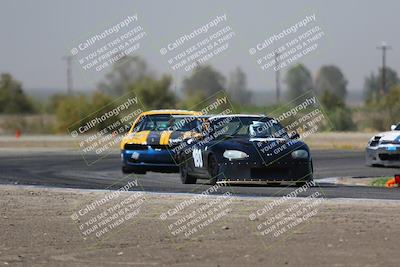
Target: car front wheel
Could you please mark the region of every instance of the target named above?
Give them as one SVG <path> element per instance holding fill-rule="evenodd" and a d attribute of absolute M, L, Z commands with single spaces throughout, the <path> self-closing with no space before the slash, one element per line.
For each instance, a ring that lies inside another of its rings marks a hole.
<path fill-rule="evenodd" d="M 180 168 L 180 177 L 183 184 L 196 184 L 197 180 L 197 178 L 196 177 L 189 174 L 188 173 L 188 164 L 187 160 L 183 160 L 185 161 L 181 163 Z"/>
<path fill-rule="evenodd" d="M 211 185 L 215 185 L 216 184 L 219 173 L 219 168 L 217 160 L 215 156 L 214 155 L 210 155 L 208 165 L 208 170 L 210 178 L 209 182 L 210 182 Z"/>

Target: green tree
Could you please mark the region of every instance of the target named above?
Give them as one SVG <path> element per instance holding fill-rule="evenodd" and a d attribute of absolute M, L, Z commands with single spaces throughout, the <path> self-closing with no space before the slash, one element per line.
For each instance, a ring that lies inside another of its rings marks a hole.
<path fill-rule="evenodd" d="M 382 68 L 381 68 L 378 75 L 372 72 L 369 76 L 365 78 L 364 85 L 364 99 L 367 104 L 372 102 L 375 101 L 379 100 L 380 96 L 380 91 L 382 84 Z M 386 83 L 385 90 L 385 94 L 387 94 L 392 87 L 398 85 L 400 82 L 399 78 L 396 71 L 388 67 L 386 69 L 385 79 Z"/>
<path fill-rule="evenodd" d="M 382 98 L 379 104 L 379 108 L 384 112 L 386 116 L 381 119 L 385 122 L 384 127 L 385 129 L 389 129 L 390 125 L 400 122 L 400 85 L 399 85 L 391 87 L 388 93 L 384 98 Z"/>
<path fill-rule="evenodd" d="M 201 92 L 194 92 L 187 96 L 186 96 L 184 100 L 179 102 L 179 108 L 186 109 L 191 109 L 189 110 L 196 109 L 202 109 L 199 107 L 199 103 L 203 103 L 203 102 L 205 99 L 205 97 L 203 93 Z"/>
<path fill-rule="evenodd" d="M 51 104 L 55 111 L 57 122 L 56 131 L 63 133 L 71 126 L 75 129 L 86 124 L 88 122 L 95 117 L 103 115 L 105 111 L 113 110 L 112 98 L 105 94 L 99 91 L 95 91 L 90 97 L 83 95 L 58 95 L 53 98 Z M 101 130 L 112 123 L 109 119 L 103 123 L 97 124 L 92 130 Z M 116 116 L 114 120 L 119 119 Z"/>
<path fill-rule="evenodd" d="M 170 89 L 172 81 L 171 77 L 166 75 L 162 76 L 160 79 L 156 79 L 154 74 L 149 70 L 146 62 L 142 59 L 138 57 L 130 57 L 128 56 L 123 58 L 113 66 L 111 72 L 106 75 L 105 80 L 101 83 L 99 85 L 100 90 L 111 96 L 120 96 L 129 92 L 134 92 L 138 97 L 140 102 L 147 108 L 161 109 L 162 108 L 170 108 L 175 107 L 176 101 L 176 96 Z"/>
<path fill-rule="evenodd" d="M 183 80 L 183 91 L 188 97 L 194 93 L 199 93 L 203 95 L 203 97 L 209 96 L 214 94 L 219 91 L 224 89 L 225 81 L 226 80 L 224 76 L 210 66 L 199 66 L 195 68 L 191 76 L 187 77 Z"/>
<path fill-rule="evenodd" d="M 127 92 L 130 87 L 137 82 L 139 82 L 143 79 L 150 78 L 154 76 L 152 72 L 148 69 L 147 63 L 140 57 L 124 56 L 117 62 L 112 66 L 112 70 L 106 74 L 104 79 L 98 86 L 101 91 L 108 94 L 112 96 L 120 96 Z"/>
<path fill-rule="evenodd" d="M 21 113 L 31 113 L 34 111 L 32 102 L 30 100 L 25 94 L 22 88 L 21 83 L 13 79 L 11 75 L 7 73 L 2 73 L 0 79 L 0 113 L 6 113 L 10 114 Z"/>
<path fill-rule="evenodd" d="M 240 67 L 236 67 L 235 70 L 230 73 L 229 78 L 227 90 L 228 91 L 231 98 L 234 102 L 243 104 L 245 105 L 250 103 L 251 101 L 251 93 L 247 88 L 247 81 L 246 74 L 242 71 Z"/>
<path fill-rule="evenodd" d="M 340 69 L 337 67 L 332 65 L 330 66 L 322 66 L 318 72 L 315 82 L 315 89 L 317 93 L 321 96 L 325 91 L 329 91 L 333 94 L 340 98 L 344 101 L 346 97 L 347 91 L 346 87 L 348 83 Z"/>
<path fill-rule="evenodd" d="M 344 100 L 340 97 L 328 90 L 325 90 L 320 97 L 321 102 L 328 114 L 330 122 L 333 124 L 334 130 L 341 131 L 347 131 L 355 129 L 355 125 L 352 119 L 352 112 L 345 104 Z"/>
<path fill-rule="evenodd" d="M 56 131 L 58 132 L 65 133 L 72 124 L 76 129 L 81 125 L 85 125 L 85 118 L 90 114 L 92 110 L 90 101 L 83 95 L 65 95 L 63 96 L 59 96 L 57 102 L 55 115 L 56 113 L 57 122 Z"/>
<path fill-rule="evenodd" d="M 291 67 L 290 67 L 286 74 L 285 79 L 285 81 L 287 85 L 288 90 L 287 95 L 289 100 L 291 100 L 296 98 L 302 95 L 306 92 L 313 88 L 313 83 L 311 73 L 303 64 L 297 64 Z"/>
<path fill-rule="evenodd" d="M 91 96 L 90 102 L 88 103 L 89 107 L 86 111 L 90 116 L 84 119 L 83 122 L 85 123 L 91 119 L 95 117 L 99 117 L 103 115 L 105 111 L 109 111 L 115 108 L 115 105 L 119 103 L 112 103 L 113 99 L 109 96 L 100 91 L 94 91 Z M 105 121 L 96 125 L 95 129 L 97 130 L 101 130 L 112 124 L 114 122 L 120 119 L 119 118 L 118 116 L 114 116 Z"/>
<path fill-rule="evenodd" d="M 146 108 L 159 109 L 174 108 L 176 104 L 176 97 L 174 93 L 170 89 L 171 84 L 172 80 L 170 76 L 164 75 L 161 79 L 157 80 L 147 77 L 140 80 L 130 85 L 128 90 L 135 93 L 138 97 L 141 102 Z"/>
<path fill-rule="evenodd" d="M 320 97 L 321 102 L 326 109 L 329 110 L 333 110 L 337 108 L 343 108 L 345 107 L 345 103 L 343 99 L 330 91 L 326 90 L 324 91 L 323 91 L 321 96 Z"/>

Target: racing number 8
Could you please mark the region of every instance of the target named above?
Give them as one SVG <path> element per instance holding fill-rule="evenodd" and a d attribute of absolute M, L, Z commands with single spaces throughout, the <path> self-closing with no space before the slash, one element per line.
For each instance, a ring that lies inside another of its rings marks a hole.
<path fill-rule="evenodd" d="M 202 154 L 200 149 L 194 148 L 192 153 L 194 161 L 194 166 L 199 168 L 202 167 L 203 167 L 203 163 Z"/>

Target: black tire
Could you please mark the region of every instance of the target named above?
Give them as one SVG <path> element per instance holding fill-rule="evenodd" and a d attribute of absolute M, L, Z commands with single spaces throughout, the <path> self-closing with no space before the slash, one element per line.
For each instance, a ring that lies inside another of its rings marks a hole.
<path fill-rule="evenodd" d="M 181 163 L 179 168 L 180 170 L 180 177 L 183 184 L 196 184 L 197 180 L 198 179 L 194 176 L 188 174 L 188 161 L 184 159 L 180 161 L 182 162 Z"/>
<path fill-rule="evenodd" d="M 215 185 L 217 181 L 217 178 L 219 174 L 219 168 L 217 160 L 215 156 L 214 155 L 210 155 L 208 161 L 208 171 L 211 178 L 209 181 L 211 185 Z"/>
<path fill-rule="evenodd" d="M 124 174 L 128 174 L 133 172 L 131 169 L 126 167 L 127 166 L 122 166 L 122 173 Z"/>
<path fill-rule="evenodd" d="M 124 166 L 122 166 L 122 172 L 125 174 L 129 174 L 133 173 L 138 174 L 146 174 L 146 171 L 144 170 L 135 170 L 131 168 Z"/>
<path fill-rule="evenodd" d="M 298 187 L 301 187 L 305 185 L 306 185 L 307 181 L 302 181 L 300 182 L 296 182 L 296 184 L 294 184 Z"/>
<path fill-rule="evenodd" d="M 313 174 L 314 170 L 313 165 L 313 160 L 311 160 L 311 171 L 312 177 L 313 179 Z"/>
<path fill-rule="evenodd" d="M 313 162 L 311 159 L 311 173 L 303 180 L 298 181 L 294 184 L 296 184 L 296 186 L 301 187 L 305 185 L 309 182 L 313 181 L 313 170 L 314 172 L 313 166 Z"/>

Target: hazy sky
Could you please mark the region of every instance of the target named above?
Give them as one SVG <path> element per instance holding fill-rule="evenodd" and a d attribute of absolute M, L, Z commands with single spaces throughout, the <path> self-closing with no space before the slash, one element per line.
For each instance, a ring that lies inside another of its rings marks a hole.
<path fill-rule="evenodd" d="M 66 88 L 65 62 L 60 58 L 70 53 L 71 48 L 97 33 L 117 23 L 129 15 L 138 14 L 138 22 L 144 29 L 146 36 L 140 43 L 140 47 L 135 54 L 142 55 L 157 74 L 170 73 L 176 79 L 178 86 L 183 77 L 190 73 L 183 71 L 172 71 L 165 57 L 158 51 L 185 33 L 189 33 L 217 16 L 227 14 L 227 24 L 234 31 L 235 37 L 230 40 L 228 49 L 221 54 L 212 58 L 209 63 L 226 75 L 236 66 L 240 66 L 247 75 L 249 88 L 258 90 L 274 88 L 274 70 L 263 71 L 257 64 L 255 57 L 249 54 L 249 49 L 275 33 L 280 32 L 307 16 L 315 14 L 316 20 L 313 25 L 318 25 L 326 35 L 319 41 L 317 49 L 299 60 L 312 70 L 313 76 L 321 65 L 334 64 L 341 68 L 349 82 L 348 88 L 352 90 L 362 88 L 364 77 L 372 71 L 376 71 L 381 63 L 381 53 L 375 48 L 383 39 L 394 48 L 388 52 L 387 65 L 400 72 L 400 34 L 398 16 L 400 8 L 400 1 L 232 1 L 107 1 L 101 0 L 85 1 L 71 0 L 67 1 L 41 0 L 30 1 L 2 0 L 0 6 L 0 34 L 1 38 L 0 61 L 0 72 L 9 72 L 17 79 L 23 82 L 25 88 Z M 97 82 L 102 79 L 107 70 L 95 74 L 86 72 L 75 61 L 73 72 L 75 88 L 94 88 Z"/>

